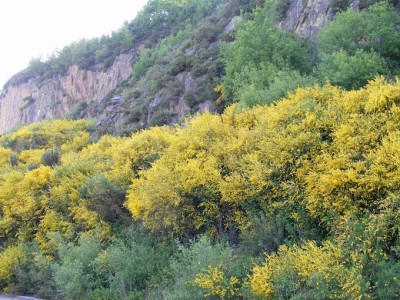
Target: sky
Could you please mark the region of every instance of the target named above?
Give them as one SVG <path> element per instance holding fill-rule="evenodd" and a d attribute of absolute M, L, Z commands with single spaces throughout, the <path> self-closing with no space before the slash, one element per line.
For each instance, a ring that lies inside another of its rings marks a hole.
<path fill-rule="evenodd" d="M 71 43 L 80 39 L 98 37 L 109 34 L 121 27 L 125 21 L 131 21 L 147 2 L 147 0 L 114 0 L 110 1 L 104 0 L 99 1 L 89 0 L 4 0 L 0 2 L 0 90 L 9 78 L 26 67 L 32 58 L 45 57 Z"/>

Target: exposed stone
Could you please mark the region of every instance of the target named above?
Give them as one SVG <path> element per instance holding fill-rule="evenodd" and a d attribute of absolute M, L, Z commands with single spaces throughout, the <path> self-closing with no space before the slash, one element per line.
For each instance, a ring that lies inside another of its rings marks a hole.
<path fill-rule="evenodd" d="M 123 97 L 121 96 L 115 96 L 110 100 L 109 104 L 114 105 L 116 105 L 122 102 L 123 102 Z"/>
<path fill-rule="evenodd" d="M 199 104 L 199 109 L 197 110 L 201 113 L 203 113 L 207 111 L 213 111 L 215 110 L 215 106 L 214 103 L 208 100 L 206 102 Z"/>
<path fill-rule="evenodd" d="M 148 108 L 147 124 L 150 124 L 150 122 L 157 107 L 161 104 L 162 100 L 162 93 L 164 93 L 164 90 L 160 90 L 155 96 L 153 100 L 149 103 Z"/>
<path fill-rule="evenodd" d="M 118 56 L 110 68 L 102 71 L 96 71 L 84 70 L 75 65 L 70 67 L 65 75 L 42 82 L 32 79 L 25 83 L 15 86 L 11 86 L 0 92 L 0 134 L 8 131 L 19 124 L 26 124 L 54 117 L 59 117 L 69 112 L 81 103 L 88 103 L 87 107 L 79 113 L 79 117 L 89 118 L 94 117 L 98 119 L 98 126 L 118 132 L 139 125 L 129 123 L 129 113 L 130 101 L 147 101 L 152 100 L 147 107 L 147 119 L 145 114 L 140 122 L 139 126 L 148 126 L 151 122 L 155 112 L 161 109 L 165 112 L 171 112 L 173 122 L 180 122 L 189 112 L 211 110 L 215 109 L 213 102 L 208 101 L 195 107 L 192 111 L 185 101 L 184 94 L 188 92 L 196 92 L 199 78 L 193 78 L 187 70 L 176 75 L 181 92 L 173 95 L 166 89 L 161 90 L 154 96 L 147 88 L 146 78 L 141 78 L 138 83 L 140 92 L 138 96 L 125 99 L 121 96 L 115 96 L 105 103 L 106 96 L 111 92 L 122 82 L 130 77 L 132 73 L 132 62 L 145 47 L 146 41 L 128 53 Z M 285 17 L 280 24 L 283 29 L 296 31 L 300 35 L 306 37 L 312 36 L 334 16 L 330 7 L 331 0 L 291 0 Z M 236 16 L 231 19 L 224 29 L 224 34 L 229 34 L 234 31 L 238 23 L 242 21 L 241 17 Z M 186 49 L 184 54 L 188 56 L 196 55 L 196 50 L 193 46 Z M 216 41 L 209 47 L 218 47 L 220 42 Z M 359 0 L 353 0 L 352 6 L 357 7 Z M 175 48 L 168 52 L 167 56 L 172 54 Z M 230 38 L 228 43 L 233 43 Z"/>
<path fill-rule="evenodd" d="M 179 99 L 176 109 L 178 119 L 177 120 L 177 121 L 181 121 L 190 111 L 190 107 L 186 104 L 186 102 L 183 95 Z"/>
<path fill-rule="evenodd" d="M 185 81 L 187 73 L 188 72 L 184 71 L 176 75 L 177 80 L 182 83 Z"/>
<path fill-rule="evenodd" d="M 186 50 L 185 51 L 185 55 L 189 56 L 193 56 L 196 52 L 197 51 L 193 48 L 191 47 Z"/>
<path fill-rule="evenodd" d="M 285 17 L 279 25 L 285 30 L 293 30 L 301 36 L 306 37 L 310 37 L 314 35 L 318 30 L 329 22 L 333 17 L 333 13 L 329 6 L 331 1 L 323 0 L 292 0 L 286 13 Z"/>
<path fill-rule="evenodd" d="M 88 103 L 93 100 L 99 102 L 122 81 L 127 79 L 132 73 L 131 61 L 136 57 L 136 52 L 132 51 L 129 53 L 118 56 L 111 67 L 107 70 L 103 71 L 96 71 L 82 70 L 78 66 L 74 65 L 69 68 L 67 74 L 54 79 L 50 79 L 43 82 L 38 82 L 32 79 L 25 83 L 15 86 L 8 87 L 3 93 L 0 98 L 0 134 L 10 130 L 18 124 L 27 124 L 55 117 L 59 117 L 69 112 L 78 104 L 84 102 Z M 31 97 L 37 100 L 28 105 L 24 99 Z M 118 101 L 122 102 L 124 100 L 118 97 Z M 113 100 L 116 105 L 117 98 Z"/>
<path fill-rule="evenodd" d="M 235 30 L 236 26 L 236 24 L 240 23 L 242 21 L 242 17 L 238 16 L 234 16 L 226 26 L 224 29 L 223 33 L 226 34 L 231 32 Z"/>
<path fill-rule="evenodd" d="M 196 81 L 192 78 L 194 77 L 188 76 L 185 79 L 184 88 L 185 86 L 185 91 L 190 91 L 196 88 Z"/>

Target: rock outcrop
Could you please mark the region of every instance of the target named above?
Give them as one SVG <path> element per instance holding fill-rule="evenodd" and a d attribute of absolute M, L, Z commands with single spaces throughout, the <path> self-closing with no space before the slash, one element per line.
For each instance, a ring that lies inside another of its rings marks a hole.
<path fill-rule="evenodd" d="M 107 94 L 130 76 L 132 72 L 132 62 L 136 57 L 136 52 L 132 51 L 131 53 L 118 56 L 111 67 L 104 71 L 96 71 L 82 70 L 78 66 L 74 65 L 69 68 L 67 74 L 40 82 L 32 78 L 28 82 L 13 86 L 8 87 L 2 94 L 0 98 L 0 133 L 6 132 L 20 124 L 27 124 L 55 117 L 60 117 L 74 109 L 79 103 L 98 102 L 103 100 Z"/>
<path fill-rule="evenodd" d="M 334 15 L 330 6 L 332 1 L 326 0 L 292 0 L 286 12 L 285 16 L 280 25 L 284 30 L 293 30 L 301 36 L 306 37 L 312 37 L 319 29 L 327 24 L 332 19 Z"/>

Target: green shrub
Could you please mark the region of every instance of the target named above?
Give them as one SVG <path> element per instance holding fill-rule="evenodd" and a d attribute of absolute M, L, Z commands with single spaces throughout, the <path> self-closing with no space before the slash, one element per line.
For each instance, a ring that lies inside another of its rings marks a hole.
<path fill-rule="evenodd" d="M 204 274 L 211 268 L 217 268 L 223 271 L 226 278 L 235 277 L 241 280 L 245 278 L 250 265 L 248 260 L 239 258 L 235 256 L 233 250 L 226 244 L 221 243 L 213 244 L 207 237 L 202 237 L 195 241 L 191 241 L 186 247 L 178 242 L 174 257 L 170 260 L 170 266 L 165 272 L 165 279 L 148 294 L 148 298 L 153 299 L 177 300 L 180 299 L 203 299 L 207 298 L 204 293 L 208 293 L 193 282 L 200 274 Z"/>
<path fill-rule="evenodd" d="M 34 242 L 23 245 L 23 247 L 28 259 L 24 263 L 19 266 L 15 272 L 15 279 L 16 283 L 11 288 L 10 292 L 14 294 L 25 295 L 30 295 L 42 299 L 54 299 L 62 297 L 59 293 L 53 277 L 53 271 L 50 265 L 50 260 L 39 250 L 38 245 Z"/>
<path fill-rule="evenodd" d="M 323 80 L 329 80 L 332 84 L 341 86 L 347 89 L 355 89 L 360 88 L 365 85 L 368 81 L 373 79 L 379 75 L 387 74 L 389 71 L 387 66 L 385 60 L 374 51 L 366 52 L 362 50 L 357 50 L 354 55 L 348 55 L 345 51 L 341 50 L 338 52 L 333 52 L 332 54 L 323 56 L 319 65 L 320 78 Z"/>
<path fill-rule="evenodd" d="M 59 252 L 60 262 L 53 265 L 54 273 L 54 279 L 58 288 L 63 296 L 68 299 L 85 299 L 93 291 L 97 289 L 101 289 L 106 278 L 101 276 L 102 274 L 97 271 L 97 257 L 102 253 L 103 249 L 98 236 L 82 236 L 79 240 L 79 245 L 74 247 L 73 246 L 63 245 L 59 248 Z"/>
<path fill-rule="evenodd" d="M 274 22 L 276 15 L 273 10 L 274 5 L 269 3 L 265 8 L 256 10 L 252 19 L 242 23 L 238 29 L 236 39 L 233 45 L 223 45 L 223 52 L 226 65 L 225 69 L 226 73 L 223 84 L 225 94 L 225 98 L 228 103 L 233 101 L 237 102 L 243 100 L 243 94 L 247 95 L 251 94 L 256 98 L 255 103 L 264 103 L 275 100 L 285 94 L 284 87 L 279 91 L 280 87 L 275 87 L 271 90 L 278 92 L 268 101 L 261 101 L 261 98 L 265 97 L 266 93 L 275 80 L 278 72 L 290 72 L 294 70 L 301 75 L 310 73 L 312 69 L 311 49 L 308 43 L 291 33 L 286 32 L 276 26 Z M 292 84 L 287 79 L 288 83 L 282 83 L 287 85 Z M 248 99 L 249 103 L 253 100 Z"/>
<path fill-rule="evenodd" d="M 59 149 L 55 148 L 54 149 L 50 149 L 45 151 L 42 156 L 41 159 L 41 163 L 46 166 L 54 166 L 60 163 L 61 157 L 61 153 Z"/>
<path fill-rule="evenodd" d="M 125 199 L 125 192 L 123 188 L 119 186 L 108 181 L 106 177 L 102 174 L 98 174 L 88 178 L 85 185 L 81 188 L 80 193 L 83 199 L 87 200 L 87 205 L 90 209 L 95 211 L 101 215 L 103 219 L 109 222 L 113 222 L 120 218 L 125 211 L 123 207 L 123 203 Z"/>
<path fill-rule="evenodd" d="M 150 126 L 160 126 L 171 123 L 172 118 L 177 114 L 174 112 L 166 111 L 162 110 L 157 110 L 152 117 L 150 121 Z"/>
<path fill-rule="evenodd" d="M 103 266 L 109 273 L 108 279 L 110 290 L 112 290 L 116 298 L 120 299 L 126 297 L 129 299 L 143 299 L 144 291 L 152 284 L 157 283 L 159 275 L 168 262 L 167 256 L 169 253 L 165 247 L 161 247 L 157 245 L 150 235 L 145 234 L 134 228 L 130 228 L 124 229 L 120 238 L 115 238 L 110 246 L 109 246 L 101 259 Z"/>
<path fill-rule="evenodd" d="M 143 294 L 150 285 L 158 282 L 157 275 L 166 267 L 168 250 L 159 244 L 148 235 L 133 227 L 128 227 L 114 237 L 108 246 L 104 245 L 98 231 L 91 235 L 85 234 L 80 237 L 78 245 L 74 246 L 64 244 L 59 247 L 59 262 L 53 263 L 54 279 L 59 290 L 64 297 L 70 299 L 143 299 Z"/>
<path fill-rule="evenodd" d="M 258 105 L 270 104 L 281 98 L 285 97 L 290 92 L 294 92 L 297 88 L 314 85 L 317 81 L 316 78 L 309 76 L 302 76 L 297 70 L 280 70 L 274 66 L 270 65 L 267 66 L 263 65 L 258 68 L 244 68 L 242 74 L 250 80 L 247 84 L 243 84 L 237 92 L 237 99 L 241 106 L 246 107 L 252 107 Z"/>
<path fill-rule="evenodd" d="M 366 11 L 357 12 L 350 8 L 343 12 L 338 14 L 334 20 L 320 31 L 318 35 L 318 51 L 321 56 L 344 50 L 350 56 L 355 55 L 357 51 L 361 50 L 368 51 L 372 49 L 386 60 L 398 63 L 400 58 L 400 32 L 397 27 L 400 21 L 400 18 L 392 6 L 386 1 L 382 1 L 371 6 Z"/>

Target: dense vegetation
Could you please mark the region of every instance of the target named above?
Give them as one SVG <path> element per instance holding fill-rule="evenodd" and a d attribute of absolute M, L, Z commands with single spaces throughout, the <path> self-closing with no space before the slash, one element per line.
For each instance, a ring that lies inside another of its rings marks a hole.
<path fill-rule="evenodd" d="M 273 8 L 273 3 L 257 10 L 251 15 L 251 19 L 243 23 L 237 33 L 234 45 L 226 48 L 225 52 L 226 70 L 226 75 L 223 82 L 224 96 L 228 102 L 238 101 L 244 106 L 253 106 L 259 104 L 270 103 L 286 95 L 288 91 L 293 91 L 299 86 L 309 86 L 315 83 L 323 84 L 327 81 L 348 89 L 359 88 L 378 75 L 384 75 L 391 78 L 399 74 L 400 52 L 400 32 L 398 28 L 400 21 L 400 17 L 388 2 L 382 1 L 371 6 L 360 12 L 349 9 L 337 14 L 334 20 L 321 30 L 314 41 L 299 38 L 292 33 L 283 31 L 276 26 L 278 16 Z"/>
<path fill-rule="evenodd" d="M 124 138 L 105 136 L 95 143 L 90 141 L 91 122 L 55 120 L 28 126 L 2 137 L 0 187 L 1 218 L 0 223 L 1 234 L 0 284 L 7 291 L 37 295 L 45 298 L 92 299 L 104 298 L 157 299 L 247 298 L 257 296 L 278 299 L 365 298 L 396 299 L 399 295 L 399 207 L 400 82 L 387 83 L 382 77 L 377 79 L 358 91 L 345 91 L 332 85 L 302 89 L 273 105 L 240 111 L 234 104 L 221 115 L 203 114 L 189 120 L 181 127 L 155 127 Z"/>
<path fill-rule="evenodd" d="M 217 97 L 221 114 L 204 113 L 188 117 L 182 125 L 153 127 L 124 136 L 99 135 L 95 120 L 52 120 L 26 126 L 0 137 L 0 290 L 51 299 L 400 299 L 400 81 L 397 77 L 400 60 L 399 16 L 388 2 L 368 3 L 360 13 L 340 6 L 338 16 L 320 32 L 313 43 L 275 27 L 276 21 L 286 10 L 285 2 L 267 3 L 252 11 L 265 1 L 201 1 L 155 0 L 150 2 L 137 18 L 114 35 L 119 47 L 111 46 L 112 37 L 106 37 L 86 55 L 76 56 L 86 60 L 104 50 L 104 59 L 110 59 L 146 38 L 149 45 L 134 64 L 134 75 L 121 89 L 125 96 L 146 99 L 137 83 L 149 78 L 147 93 L 181 88 L 173 85 L 175 76 L 185 70 L 202 79 L 201 88 L 184 97 L 193 107 L 204 97 Z M 242 8 L 242 20 L 235 34 L 221 34 L 228 19 L 237 14 Z M 62 54 L 40 64 L 52 67 L 61 62 Z M 127 111 L 139 120 L 138 106 Z M 93 61 L 107 65 L 99 53 Z M 221 49 L 214 42 L 224 39 Z M 34 76 L 51 76 L 45 71 Z M 185 55 L 192 49 L 199 55 Z M 83 41 L 64 49 L 88 43 Z"/>

